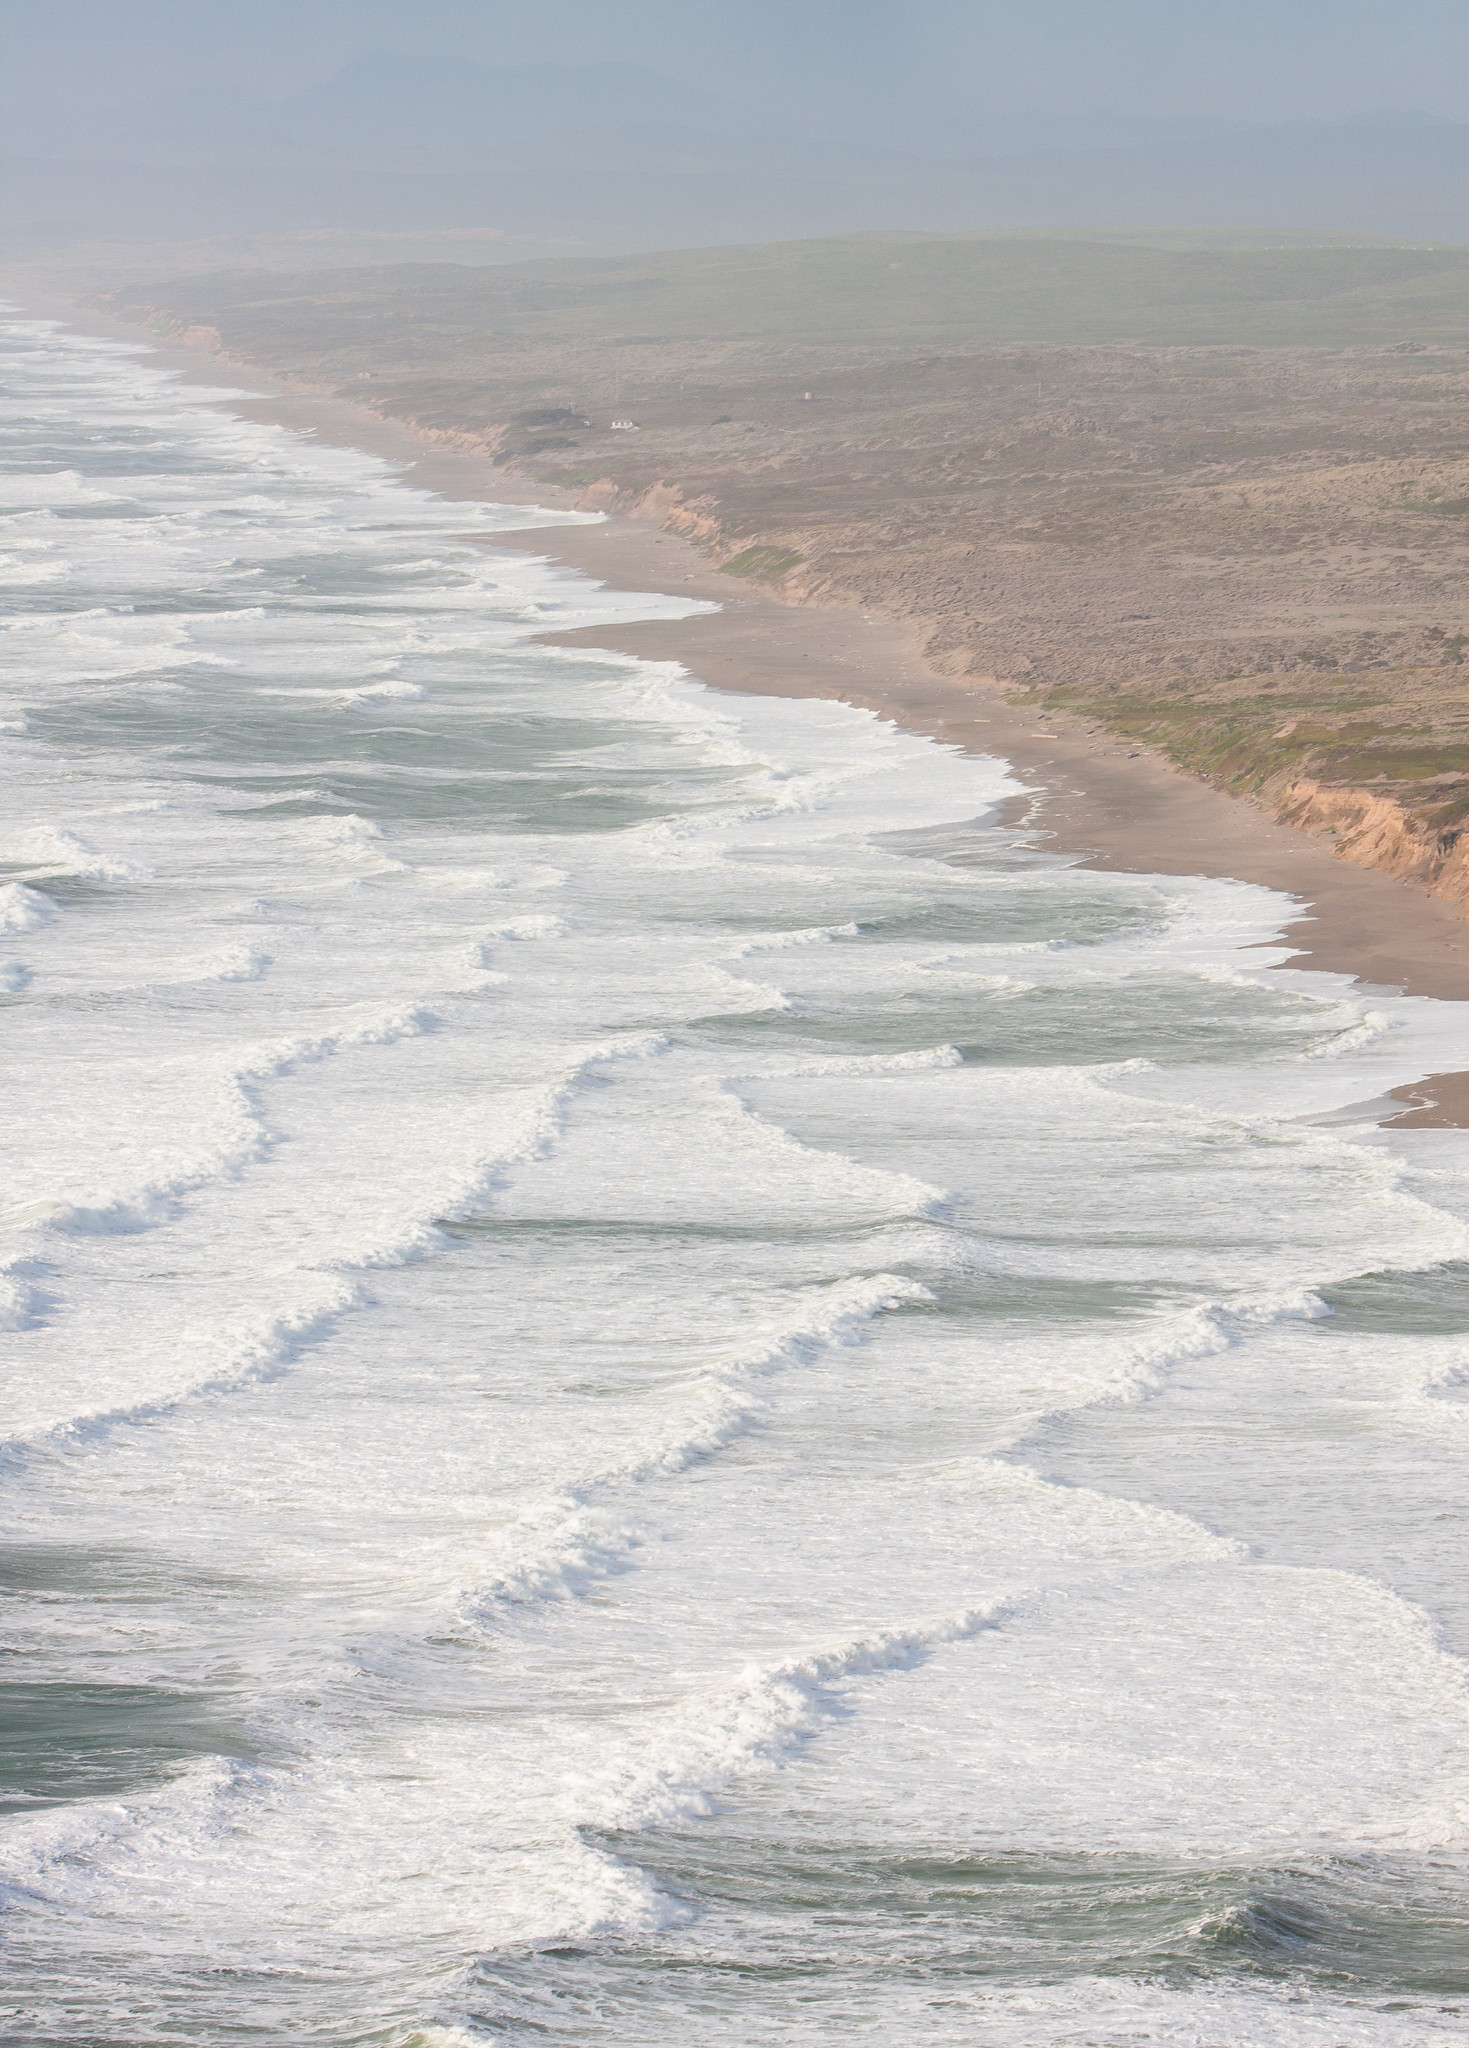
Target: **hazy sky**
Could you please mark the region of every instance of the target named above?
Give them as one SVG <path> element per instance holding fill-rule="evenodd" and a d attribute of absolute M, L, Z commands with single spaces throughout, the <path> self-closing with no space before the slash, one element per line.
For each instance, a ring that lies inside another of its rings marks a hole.
<path fill-rule="evenodd" d="M 1469 0 L 0 0 L 0 238 L 7 249 L 283 232 L 488 234 L 507 246 L 602 251 L 890 229 L 1249 225 L 1469 240 Z"/>
<path fill-rule="evenodd" d="M 959 111 L 1056 112 L 1103 108 L 1121 113 L 1272 120 L 1414 110 L 1463 120 L 1469 67 L 1469 7 L 1464 0 L 512 0 L 0 0 L 7 73 L 33 104 L 106 104 L 219 82 L 279 96 L 333 73 L 356 56 L 378 49 L 457 55 L 488 63 L 631 61 L 678 79 L 716 81 L 729 96 L 785 112 L 843 113 L 880 132 L 889 108 L 898 127 Z"/>

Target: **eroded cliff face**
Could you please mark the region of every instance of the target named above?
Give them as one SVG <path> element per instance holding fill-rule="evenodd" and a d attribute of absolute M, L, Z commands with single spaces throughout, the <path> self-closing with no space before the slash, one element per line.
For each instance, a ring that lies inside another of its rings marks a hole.
<path fill-rule="evenodd" d="M 429 444 L 493 457 L 498 453 L 505 431 L 503 423 L 496 423 L 482 429 L 468 430 L 449 428 L 427 424 L 408 415 L 359 401 L 361 409 L 373 417 L 409 427 L 416 436 Z"/>
<path fill-rule="evenodd" d="M 1337 858 L 1417 884 L 1430 894 L 1450 902 L 1463 915 L 1469 918 L 1469 837 L 1460 827 L 1437 831 L 1399 801 L 1360 787 L 1323 785 L 1302 776 L 1290 779 L 1268 802 L 1278 819 L 1312 834 L 1331 838 Z"/>
<path fill-rule="evenodd" d="M 714 498 L 706 496 L 689 500 L 679 484 L 662 479 L 641 489 L 625 489 L 614 476 L 603 476 L 584 490 L 576 501 L 576 509 L 607 512 L 651 522 L 662 530 L 709 544 L 717 562 L 734 552 L 726 544 Z"/>

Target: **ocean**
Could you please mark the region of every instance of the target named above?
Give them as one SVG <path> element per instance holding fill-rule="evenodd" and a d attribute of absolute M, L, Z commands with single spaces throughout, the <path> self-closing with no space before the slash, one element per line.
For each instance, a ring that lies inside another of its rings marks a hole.
<path fill-rule="evenodd" d="M 1289 899 L 1236 881 L 1084 871 L 1020 823 L 1016 776 L 844 705 L 715 694 L 675 665 L 537 644 L 536 633 L 702 608 L 597 586 L 546 559 L 560 515 L 434 500 L 382 462 L 242 419 L 127 346 L 17 319 L 4 330 L 7 587 L 3 829 L 6 1402 L 3 1434 L 5 2042 L 17 2044 L 786 2044 L 1411 2044 L 1469 2039 L 1469 1528 L 1469 1143 L 1461 1133 L 1379 1129 L 1384 1090 L 1466 1062 L 1455 1008 L 1276 966 Z"/>

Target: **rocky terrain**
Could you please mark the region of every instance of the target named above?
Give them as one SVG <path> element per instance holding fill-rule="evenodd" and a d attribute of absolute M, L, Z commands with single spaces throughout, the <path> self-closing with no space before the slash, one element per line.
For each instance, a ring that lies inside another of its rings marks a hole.
<path fill-rule="evenodd" d="M 286 279 L 221 275 L 108 295 L 109 310 L 160 335 L 335 392 L 444 440 L 482 448 L 515 472 L 697 537 L 721 564 L 799 602 L 853 604 L 918 622 L 935 663 L 1106 726 L 1336 842 L 1343 856 L 1411 878 L 1469 909 L 1469 264 L 1465 251 L 1356 247 L 1222 251 L 1011 242 L 976 269 L 973 238 L 863 237 L 760 270 L 739 250 L 632 265 L 425 266 Z"/>

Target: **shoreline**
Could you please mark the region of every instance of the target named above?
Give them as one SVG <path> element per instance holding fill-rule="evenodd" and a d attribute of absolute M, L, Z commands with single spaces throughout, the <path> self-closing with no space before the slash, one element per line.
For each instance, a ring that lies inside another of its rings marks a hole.
<path fill-rule="evenodd" d="M 917 629 L 854 609 L 783 603 L 764 589 L 712 567 L 694 543 L 648 522 L 612 515 L 596 526 L 502 528 L 471 538 L 540 557 L 616 588 L 711 599 L 724 609 L 680 620 L 651 620 L 537 635 L 545 644 L 604 648 L 651 660 L 680 662 L 709 687 L 734 693 L 837 699 L 966 751 L 999 755 L 1033 791 L 1016 801 L 1015 826 L 1082 867 L 1161 875 L 1196 875 L 1257 883 L 1304 901 L 1275 942 L 1296 949 L 1278 966 L 1345 974 L 1369 986 L 1453 1002 L 1469 1001 L 1469 926 L 1440 899 L 1373 869 L 1338 861 L 1325 843 L 1064 712 L 1043 716 L 975 677 L 947 677 L 925 663 Z M 297 388 L 254 365 L 163 347 L 144 332 L 27 291 L 24 314 L 146 348 L 185 385 L 218 389 L 238 379 L 253 392 L 217 401 L 240 416 L 403 464 L 403 481 L 447 500 L 574 511 L 575 495 L 508 474 L 481 451 L 452 447 L 325 391 Z M 1437 1075 L 1392 1092 L 1418 1124 L 1469 1126 L 1469 1077 Z"/>

